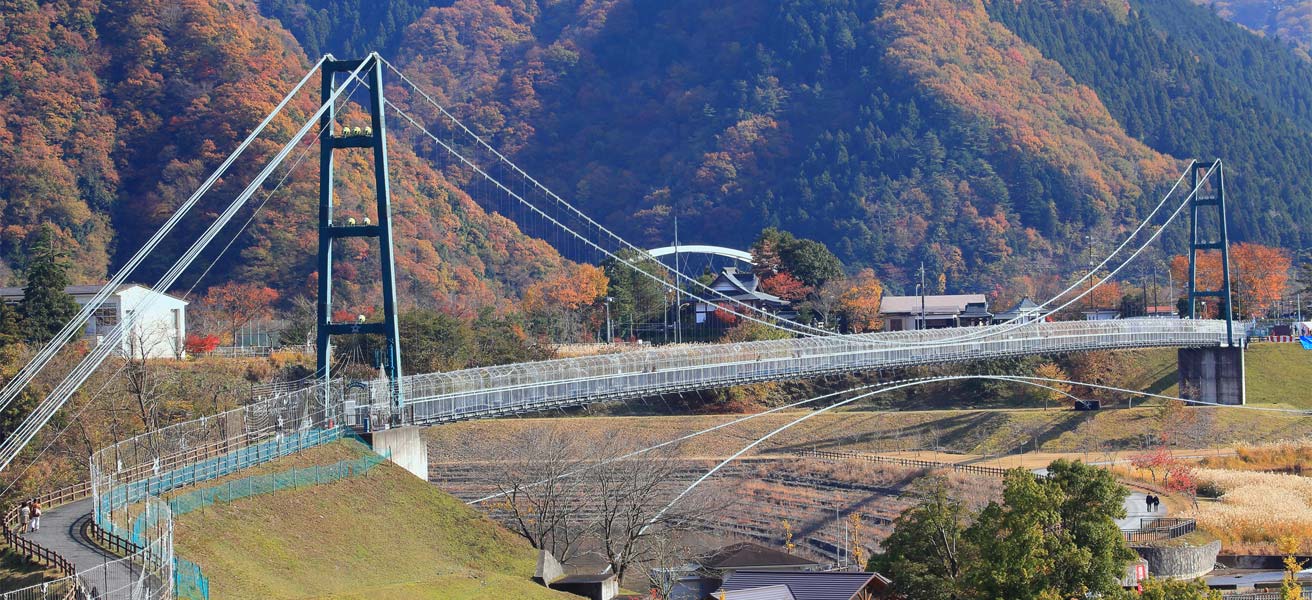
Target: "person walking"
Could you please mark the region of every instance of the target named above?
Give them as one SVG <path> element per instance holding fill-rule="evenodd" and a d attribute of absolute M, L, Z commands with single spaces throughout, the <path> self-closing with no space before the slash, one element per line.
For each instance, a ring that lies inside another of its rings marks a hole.
<path fill-rule="evenodd" d="M 21 504 L 19 514 L 20 512 L 21 532 L 28 532 L 30 525 L 30 517 L 31 511 L 29 501 L 25 501 Z"/>
<path fill-rule="evenodd" d="M 33 500 L 31 504 L 31 531 L 35 532 L 39 530 L 41 511 L 39 502 Z"/>

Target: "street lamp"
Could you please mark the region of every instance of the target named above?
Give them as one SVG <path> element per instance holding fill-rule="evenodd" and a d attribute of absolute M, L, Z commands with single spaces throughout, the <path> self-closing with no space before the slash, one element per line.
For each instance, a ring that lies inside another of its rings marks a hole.
<path fill-rule="evenodd" d="M 613 336 L 610 306 L 614 299 L 615 298 L 607 296 L 605 300 L 606 327 L 607 331 L 607 343 L 613 343 Z"/>

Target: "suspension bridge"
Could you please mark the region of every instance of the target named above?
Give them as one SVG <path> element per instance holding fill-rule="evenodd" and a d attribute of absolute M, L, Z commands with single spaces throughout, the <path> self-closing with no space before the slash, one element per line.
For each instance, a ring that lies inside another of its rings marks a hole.
<path fill-rule="evenodd" d="M 635 256 L 653 257 L 591 218 L 520 169 L 388 61 L 375 54 L 359 60 L 321 59 L 85 307 L 0 390 L 0 410 L 8 407 L 117 286 L 127 281 L 279 115 L 291 116 L 303 124 L 162 275 L 152 289 L 169 290 L 259 191 L 266 202 L 302 161 L 315 140 L 319 150 L 317 365 L 314 379 L 302 388 L 277 391 L 244 407 L 147 432 L 98 451 L 90 458 L 90 482 L 50 499 L 67 504 L 46 516 L 68 535 L 26 537 L 4 530 L 11 543 L 32 544 L 59 557 L 67 578 L 60 583 L 2 595 L 0 599 L 78 597 L 100 580 L 105 598 L 207 597 L 203 586 L 183 576 L 195 570 L 172 553 L 172 509 L 160 496 L 359 431 L 376 440 L 417 427 L 761 382 L 1016 356 L 1149 347 L 1179 347 L 1182 387 L 1196 391 L 1189 401 L 1223 405 L 1243 405 L 1243 347 L 1231 318 L 1199 320 L 1193 308 L 1200 298 L 1214 298 L 1229 307 L 1229 272 L 1219 290 L 1198 289 L 1194 266 L 1198 252 L 1220 251 L 1229 265 L 1222 163 L 1192 163 L 1127 238 L 1086 275 L 1043 304 L 1041 317 L 983 327 L 845 335 L 785 319 L 723 295 L 667 265 L 657 274 L 638 266 Z M 532 362 L 449 372 L 405 375 L 401 372 L 388 159 L 388 114 L 401 118 L 410 143 L 458 180 L 519 209 L 528 218 L 557 229 L 574 257 L 611 260 L 683 297 L 714 304 L 735 317 L 788 333 L 787 340 L 663 347 L 611 355 Z M 1186 211 L 1190 222 L 1190 319 L 1137 319 L 1049 323 L 1043 319 L 1075 304 L 1124 269 Z M 333 321 L 334 242 L 349 238 L 376 240 L 383 315 L 378 323 Z M 0 469 L 7 468 L 133 328 L 131 313 L 55 386 L 0 445 Z M 358 149 L 372 153 L 376 222 L 342 222 L 334 218 L 334 155 Z M 347 382 L 332 372 L 333 335 L 375 334 L 386 339 L 382 377 L 372 383 Z M 320 101 L 313 113 L 296 117 L 287 108 L 317 74 L 320 78 Z M 367 104 L 370 127 L 342 130 L 337 120 L 350 103 Z M 385 96 L 384 74 L 410 101 L 402 107 Z M 887 389 L 957 379 L 948 377 L 887 385 Z M 113 562 L 83 538 L 119 551 Z M 1100 269 L 1111 274 L 1098 283 L 1089 280 Z M 281 166 L 285 171 L 270 191 L 267 186 Z M 830 410 L 879 390 L 829 405 Z"/>

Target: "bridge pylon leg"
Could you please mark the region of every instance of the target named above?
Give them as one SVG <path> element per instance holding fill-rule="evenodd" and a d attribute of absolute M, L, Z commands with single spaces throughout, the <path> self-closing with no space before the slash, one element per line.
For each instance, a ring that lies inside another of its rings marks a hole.
<path fill-rule="evenodd" d="M 321 98 L 327 103 L 335 87 L 336 76 L 341 73 L 350 73 L 363 64 L 361 75 L 368 87 L 370 126 L 363 128 L 349 124 L 338 132 L 335 111 L 331 106 L 320 119 L 320 181 L 317 328 L 317 376 L 327 383 L 331 380 L 331 335 L 379 334 L 386 338 L 383 367 L 388 382 L 389 424 L 398 424 L 402 413 L 403 394 L 394 270 L 392 222 L 382 79 L 383 63 L 375 52 L 358 60 L 325 60 L 322 72 Z M 363 316 L 344 322 L 334 322 L 332 313 L 333 243 L 335 239 L 351 237 L 377 238 L 380 258 L 383 318 L 381 322 L 365 322 Z M 338 149 L 370 149 L 372 153 L 375 187 L 377 223 L 361 217 L 360 221 L 352 217 L 343 222 L 335 221 L 333 213 L 333 155 Z M 331 387 L 325 385 L 325 395 Z"/>

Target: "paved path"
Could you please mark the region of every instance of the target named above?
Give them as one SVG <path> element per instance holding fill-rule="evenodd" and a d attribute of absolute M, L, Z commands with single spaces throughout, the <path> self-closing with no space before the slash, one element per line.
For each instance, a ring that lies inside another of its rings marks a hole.
<path fill-rule="evenodd" d="M 1122 530 L 1130 530 L 1139 529 L 1141 518 L 1164 517 L 1168 516 L 1168 510 L 1165 504 L 1159 506 L 1153 511 L 1149 511 L 1145 501 L 1147 494 L 1140 492 L 1131 492 L 1125 501 L 1126 518 L 1116 520 Z"/>
<path fill-rule="evenodd" d="M 25 537 L 59 554 L 74 564 L 88 586 L 93 587 L 103 594 L 109 589 L 118 592 L 101 596 L 109 600 L 131 598 L 130 587 L 139 572 L 129 561 L 123 561 L 103 550 L 84 537 L 82 532 L 92 517 L 92 498 L 86 499 L 43 511 L 40 530 L 25 534 Z"/>

